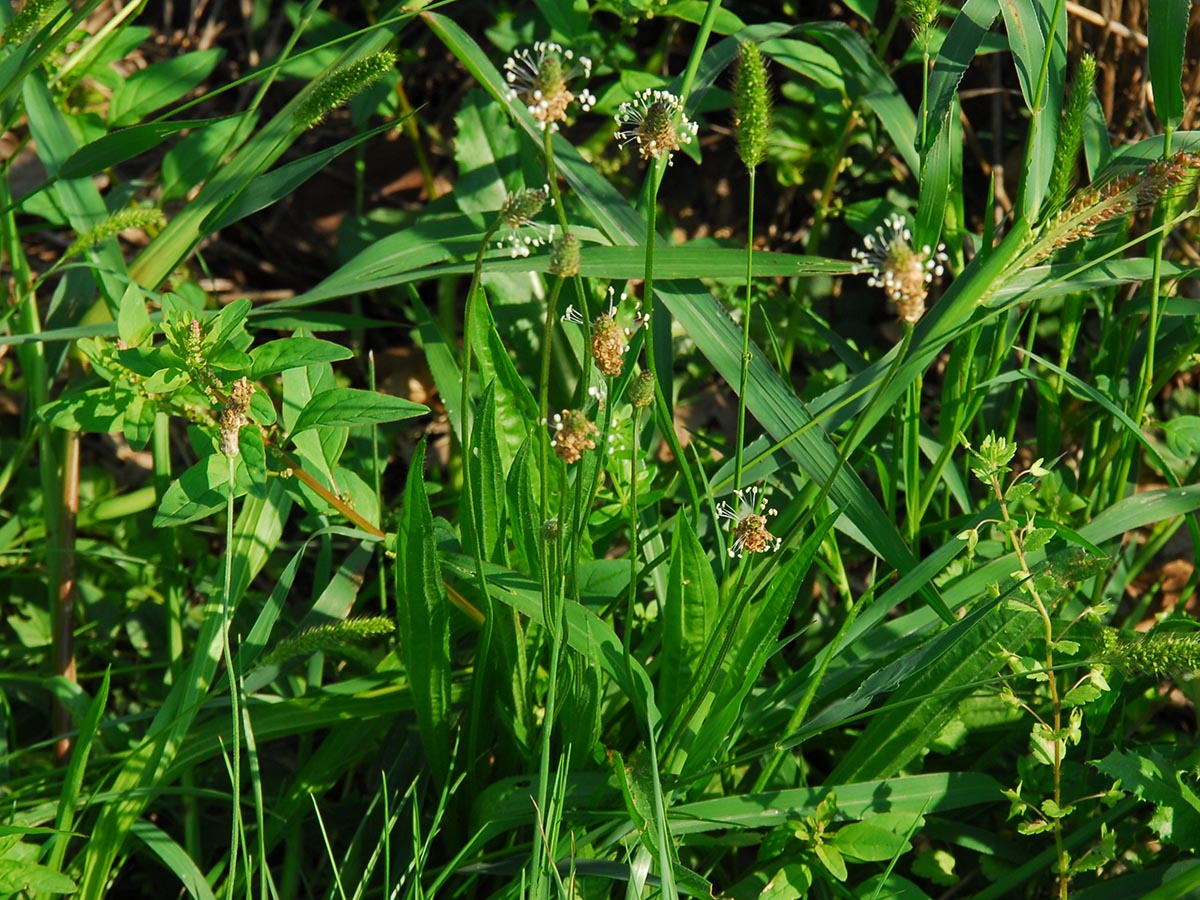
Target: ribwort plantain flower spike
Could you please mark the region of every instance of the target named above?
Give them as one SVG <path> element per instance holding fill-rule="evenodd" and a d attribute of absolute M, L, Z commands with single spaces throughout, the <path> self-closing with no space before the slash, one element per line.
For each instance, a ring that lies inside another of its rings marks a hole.
<path fill-rule="evenodd" d="M 639 154 L 645 160 L 666 158 L 670 164 L 674 152 L 692 141 L 698 133 L 698 125 L 684 115 L 682 101 L 675 95 L 665 90 L 647 89 L 637 93 L 632 100 L 621 103 L 614 117 L 618 126 L 617 136 L 624 143 L 636 142 Z"/>
<path fill-rule="evenodd" d="M 578 240 L 573 233 L 567 232 L 555 241 L 552 247 L 549 271 L 553 274 L 565 278 L 573 277 L 579 273 L 581 258 L 581 248 Z"/>
<path fill-rule="evenodd" d="M 582 411 L 568 409 L 553 416 L 552 425 L 554 433 L 551 444 L 556 456 L 569 465 L 580 460 L 584 451 L 595 449 L 596 445 L 594 437 L 598 432 L 596 425 L 590 421 Z"/>
<path fill-rule="evenodd" d="M 653 374 L 648 371 L 643 371 L 629 384 L 629 401 L 636 409 L 643 409 L 648 407 L 654 402 L 655 388 Z"/>
<path fill-rule="evenodd" d="M 907 323 L 916 323 L 924 313 L 930 285 L 943 275 L 948 258 L 944 244 L 939 243 L 936 250 L 927 245 L 918 251 L 912 245 L 912 234 L 903 217 L 897 214 L 887 218 L 883 224 L 864 237 L 862 249 L 854 248 L 850 254 L 856 262 L 855 272 L 866 271 L 870 273 L 869 286 L 883 288 L 889 300 L 894 304 L 900 318 Z"/>
<path fill-rule="evenodd" d="M 497 247 L 508 247 L 512 258 L 529 257 L 532 248 L 540 247 L 554 238 L 554 229 L 551 224 L 545 232 L 534 220 L 549 200 L 553 204 L 548 184 L 539 189 L 524 189 L 508 194 L 500 210 L 501 237 L 497 241 Z"/>
<path fill-rule="evenodd" d="M 582 111 L 590 111 L 596 99 L 587 88 L 580 88 L 577 94 L 571 88 L 571 82 L 591 77 L 592 61 L 554 42 L 538 41 L 531 48 L 522 48 L 515 51 L 504 63 L 505 78 L 509 86 L 508 99 L 520 101 L 543 130 L 556 131 L 560 123 L 567 120 L 567 111 L 572 103 L 577 103 Z"/>
<path fill-rule="evenodd" d="M 733 492 L 737 501 L 736 507 L 723 500 L 716 508 L 717 516 L 732 522 L 732 541 L 727 552 L 729 558 L 742 558 L 748 553 L 767 553 L 777 551 L 783 540 L 771 534 L 767 527 L 769 519 L 777 515 L 778 511 L 769 505 L 767 490 L 753 486 Z"/>

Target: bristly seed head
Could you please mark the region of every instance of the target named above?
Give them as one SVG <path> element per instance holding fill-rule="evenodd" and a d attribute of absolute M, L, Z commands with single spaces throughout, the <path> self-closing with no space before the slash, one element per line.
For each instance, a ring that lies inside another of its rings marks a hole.
<path fill-rule="evenodd" d="M 869 286 L 883 288 L 902 320 L 909 323 L 918 322 L 924 312 L 930 285 L 943 275 L 948 258 L 944 244 L 939 244 L 936 250 L 926 245 L 918 251 L 912 245 L 912 234 L 903 217 L 897 214 L 889 217 L 873 233 L 865 236 L 862 249 L 854 248 L 850 255 L 857 261 L 856 272 L 864 270 L 870 271 Z"/>
<path fill-rule="evenodd" d="M 668 91 L 649 89 L 637 93 L 632 101 L 622 102 L 614 118 L 619 126 L 624 126 L 616 134 L 623 143 L 636 142 L 640 156 L 644 159 L 660 159 L 665 157 L 670 164 L 674 152 L 692 141 L 698 133 L 698 125 L 684 115 L 682 102 L 678 97 Z"/>
<path fill-rule="evenodd" d="M 574 80 L 590 78 L 592 63 L 589 58 L 575 55 L 573 50 L 565 50 L 558 43 L 541 41 L 535 43 L 531 49 L 520 48 L 504 64 L 505 78 L 509 85 L 508 98 L 523 103 L 530 114 L 543 130 L 556 131 L 560 122 L 566 121 L 568 107 L 576 101 L 584 112 L 590 110 L 597 99 L 584 87 L 576 94 L 569 87 Z"/>

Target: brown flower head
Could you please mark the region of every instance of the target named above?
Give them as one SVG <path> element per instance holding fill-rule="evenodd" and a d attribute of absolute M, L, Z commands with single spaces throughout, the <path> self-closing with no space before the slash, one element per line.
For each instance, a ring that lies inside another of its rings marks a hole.
<path fill-rule="evenodd" d="M 732 541 L 727 551 L 729 558 L 742 557 L 748 553 L 767 553 L 777 550 L 783 540 L 771 534 L 767 527 L 770 518 L 776 516 L 778 511 L 768 505 L 768 492 L 758 486 L 735 491 L 736 507 L 724 501 L 717 505 L 717 516 L 732 521 Z"/>
<path fill-rule="evenodd" d="M 883 288 L 888 298 L 894 305 L 900 318 L 905 322 L 916 323 L 924 312 L 930 285 L 944 274 L 947 257 L 944 244 L 939 244 L 936 250 L 927 245 L 917 251 L 912 244 L 912 233 L 901 215 L 892 215 L 871 234 L 865 235 L 862 249 L 856 248 L 850 254 L 858 264 L 855 271 L 870 271 L 869 286 Z"/>
<path fill-rule="evenodd" d="M 543 129 L 557 130 L 559 123 L 567 120 L 567 110 L 571 104 L 577 102 L 583 111 L 589 111 L 595 102 L 595 97 L 584 87 L 577 94 L 570 89 L 571 82 L 590 77 L 592 62 L 586 57 L 578 56 L 554 42 L 535 42 L 532 49 L 520 48 L 504 63 L 505 77 L 509 85 L 508 96 L 510 100 L 519 100 Z"/>
<path fill-rule="evenodd" d="M 598 434 L 598 429 L 582 411 L 568 410 L 554 415 L 552 424 L 554 435 L 550 443 L 556 455 L 566 463 L 570 464 L 579 461 L 584 451 L 594 449 L 596 445 L 593 436 Z"/>
<path fill-rule="evenodd" d="M 640 156 L 644 159 L 660 159 L 664 157 L 670 162 L 673 153 L 684 145 L 691 143 L 698 133 L 698 125 L 684 115 L 682 102 L 676 95 L 664 90 L 647 89 L 637 93 L 632 101 L 623 102 L 614 116 L 618 126 L 623 126 L 616 134 L 625 143 L 636 142 Z"/>

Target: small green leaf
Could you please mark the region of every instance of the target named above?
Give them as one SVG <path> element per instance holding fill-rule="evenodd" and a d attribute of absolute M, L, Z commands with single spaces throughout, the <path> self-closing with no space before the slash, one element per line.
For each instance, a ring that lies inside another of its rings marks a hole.
<path fill-rule="evenodd" d="M 157 402 L 136 393 L 131 399 L 125 411 L 123 421 L 123 431 L 126 438 L 133 450 L 142 450 L 148 443 L 152 435 L 157 409 Z"/>
<path fill-rule="evenodd" d="M 301 411 L 291 432 L 292 437 L 308 429 L 331 426 L 355 426 L 376 424 L 412 418 L 429 412 L 428 407 L 401 398 L 365 390 L 345 388 L 336 388 L 316 394 Z"/>
<path fill-rule="evenodd" d="M 1162 426 L 1166 438 L 1168 449 L 1176 456 L 1187 459 L 1200 452 L 1200 416 L 1182 415 L 1165 422 Z"/>
<path fill-rule="evenodd" d="M 292 368 L 318 363 L 333 362 L 350 358 L 353 354 L 348 348 L 332 342 L 305 336 L 295 336 L 267 342 L 250 351 L 250 370 L 246 375 L 254 380 Z"/>
<path fill-rule="evenodd" d="M 812 884 L 812 878 L 808 867 L 801 864 L 791 864 L 782 867 L 774 874 L 759 895 L 759 900 L 796 900 L 808 896 L 808 891 Z"/>
<path fill-rule="evenodd" d="M 130 348 L 138 347 L 153 334 L 154 326 L 148 313 L 141 289 L 137 285 L 130 283 L 121 298 L 117 322 L 119 338 Z"/>
<path fill-rule="evenodd" d="M 76 889 L 75 883 L 63 874 L 45 866 L 13 859 L 0 860 L 0 893 L 11 894 L 28 891 L 41 891 L 60 894 L 73 893 Z"/>
<path fill-rule="evenodd" d="M 814 848 L 817 857 L 829 873 L 837 880 L 842 882 L 846 881 L 848 874 L 845 861 L 839 851 L 832 844 L 820 843 Z"/>
<path fill-rule="evenodd" d="M 226 507 L 229 482 L 228 460 L 222 454 L 214 453 L 193 465 L 169 486 L 163 497 L 153 523 L 155 528 L 172 527 L 202 519 Z"/>
<path fill-rule="evenodd" d="M 901 835 L 876 825 L 864 821 L 845 825 L 837 831 L 833 839 L 833 843 L 842 855 L 851 861 L 863 862 L 887 860 L 899 856 L 909 848 L 909 842 Z"/>
<path fill-rule="evenodd" d="M 1057 530 L 1053 528 L 1034 528 L 1025 535 L 1024 542 L 1024 549 L 1026 553 L 1033 553 L 1043 548 L 1056 535 Z"/>

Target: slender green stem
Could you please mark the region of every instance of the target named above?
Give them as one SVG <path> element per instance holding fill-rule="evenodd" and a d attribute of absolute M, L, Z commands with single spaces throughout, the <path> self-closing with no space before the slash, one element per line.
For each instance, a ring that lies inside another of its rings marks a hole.
<path fill-rule="evenodd" d="M 656 410 L 659 417 L 659 426 L 684 478 L 693 507 L 699 507 L 699 496 L 684 454 L 674 428 L 669 396 L 672 386 L 672 370 L 670 366 L 660 371 L 657 364 L 655 352 L 653 275 L 656 235 L 656 199 L 658 179 L 652 174 L 651 187 L 646 208 L 647 223 L 643 293 L 647 335 L 644 344 L 646 351 L 647 368 L 651 373 L 655 390 Z M 658 171 L 666 167 L 665 160 L 654 160 L 653 169 Z"/>
<path fill-rule="evenodd" d="M 484 716 L 485 697 L 495 616 L 490 591 L 483 565 L 483 541 L 474 493 L 473 454 L 471 443 L 470 379 L 475 308 L 480 293 L 484 255 L 491 239 L 501 223 L 498 216 L 482 237 L 476 256 L 464 310 L 463 349 L 460 402 L 460 447 L 462 451 L 462 473 L 465 508 L 459 510 L 463 522 L 469 525 L 471 540 L 470 549 L 483 607 L 483 618 L 476 653 L 467 741 L 468 771 L 473 771 L 479 758 L 478 750 Z"/>
<path fill-rule="evenodd" d="M 556 277 L 547 304 L 543 326 L 541 367 L 539 378 L 539 438 L 538 442 L 539 464 L 541 525 L 545 525 L 549 517 L 549 485 L 548 481 L 549 463 L 548 427 L 549 407 L 549 385 L 554 326 L 557 318 L 557 310 L 558 302 L 565 279 L 561 277 Z M 543 573 L 549 568 L 543 560 Z M 566 522 L 559 522 L 565 528 Z"/>
<path fill-rule="evenodd" d="M 638 590 L 638 574 L 640 550 L 640 536 L 638 508 L 638 481 L 637 464 L 640 451 L 636 437 L 640 433 L 641 409 L 634 407 L 633 430 L 634 439 L 630 443 L 630 458 L 629 462 L 630 482 L 629 513 L 630 541 L 629 562 L 629 586 L 625 621 L 622 636 L 623 657 L 629 684 L 634 684 L 631 656 L 632 636 Z"/>
<path fill-rule="evenodd" d="M 240 767 L 241 729 L 239 699 L 239 681 L 231 650 L 230 641 L 234 531 L 234 512 L 236 459 L 231 456 L 227 458 L 228 472 L 228 485 L 226 509 L 226 531 L 222 609 L 222 651 L 227 672 L 230 694 L 232 729 L 232 801 L 234 806 L 231 824 L 231 839 L 229 847 L 229 870 L 227 880 L 227 896 L 232 898 L 236 883 L 239 836 L 242 832 L 240 781 Z"/>
<path fill-rule="evenodd" d="M 550 761 L 557 696 L 560 663 L 565 644 L 565 572 L 562 563 L 563 532 L 560 528 L 559 540 L 543 543 L 552 547 L 555 565 L 551 580 L 550 602 L 545 606 L 546 626 L 549 637 L 550 655 L 545 712 L 543 717 L 537 800 L 539 815 L 547 815 L 549 808 Z M 553 853 L 553 847 L 546 848 L 536 833 L 533 842 L 533 886 L 530 896 L 534 898 L 544 898 L 547 871 L 554 866 L 554 858 L 544 858 L 547 852 Z M 559 491 L 559 522 L 565 524 L 568 520 L 568 488 L 567 467 L 561 464 Z"/>
<path fill-rule="evenodd" d="M 746 396 L 750 359 L 751 302 L 752 296 L 754 216 L 755 202 L 756 168 L 749 166 L 747 244 L 746 263 L 746 279 L 743 312 L 743 340 L 738 395 L 738 414 L 735 450 L 735 490 L 741 489 L 743 482 L 743 474 L 745 433 Z"/>

